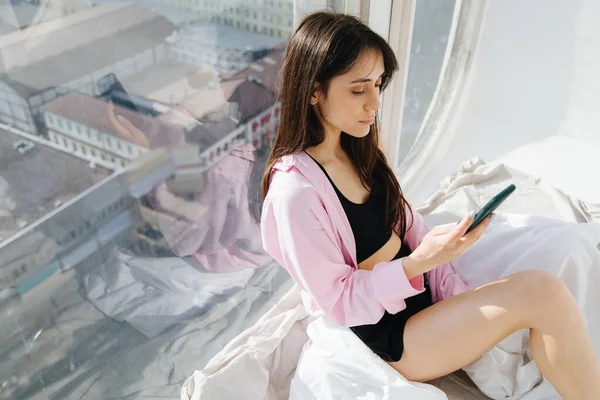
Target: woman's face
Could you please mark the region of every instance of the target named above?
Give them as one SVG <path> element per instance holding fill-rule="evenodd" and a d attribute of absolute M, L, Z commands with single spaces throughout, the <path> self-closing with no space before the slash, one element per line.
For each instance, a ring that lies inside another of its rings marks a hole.
<path fill-rule="evenodd" d="M 383 57 L 379 51 L 365 51 L 350 70 L 344 74 L 335 77 L 331 80 L 326 94 L 320 91 L 318 86 L 311 99 L 311 104 L 315 107 L 321 123 L 328 134 L 338 134 L 342 131 L 352 136 L 360 138 L 368 134 L 376 116 L 377 110 L 381 107 L 380 94 L 381 76 L 384 72 Z"/>

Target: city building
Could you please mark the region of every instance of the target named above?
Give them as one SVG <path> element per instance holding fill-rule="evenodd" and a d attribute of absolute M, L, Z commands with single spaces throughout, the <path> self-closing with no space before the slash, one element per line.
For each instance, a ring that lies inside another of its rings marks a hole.
<path fill-rule="evenodd" d="M 87 262 L 92 264 L 105 257 L 103 251 L 113 240 L 129 240 L 131 230 L 133 226 L 132 200 L 125 188 L 126 183 L 123 175 L 113 174 L 105 179 L 101 184 L 90 187 L 80 193 L 70 194 L 71 198 L 61 206 L 40 216 L 34 229 L 27 227 L 0 245 L 0 259 L 4 262 L 0 271 L 0 296 L 5 295 L 23 294 L 43 281 L 53 274 L 70 270 L 77 266 L 81 268 Z M 70 175 L 75 175 L 79 170 L 73 169 Z"/>
<path fill-rule="evenodd" d="M 115 73 L 119 79 L 134 75 L 167 57 L 165 39 L 174 33 L 175 26 L 165 18 L 144 8 L 132 5 L 113 4 L 93 8 L 26 29 L 0 37 L 0 57 L 2 61 L 0 77 L 0 121 L 26 132 L 34 134 L 44 134 L 39 112 L 41 106 L 70 91 L 75 90 L 94 96 L 99 94 L 98 80 L 110 72 Z"/>
<path fill-rule="evenodd" d="M 108 104 L 100 99 L 94 98 L 81 93 L 71 92 L 43 106 L 43 119 L 48 132 L 48 138 L 64 150 L 81 158 L 112 169 L 123 167 L 148 150 L 143 146 L 121 137 L 115 127 L 110 123 Z M 184 141 L 184 130 L 179 126 L 165 123 L 158 118 L 153 118 L 115 105 L 114 110 L 116 118 L 125 118 L 137 129 L 144 134 L 151 148 L 176 146 Z"/>
<path fill-rule="evenodd" d="M 193 65 L 187 64 L 172 58 L 168 58 L 149 67 L 137 74 L 121 80 L 121 84 L 128 93 L 146 98 L 146 99 L 173 107 L 183 103 L 189 98 L 200 91 L 204 90 L 212 83 L 219 81 L 219 74 L 214 68 L 206 67 L 199 68 Z"/>
<path fill-rule="evenodd" d="M 179 31 L 173 39 L 170 48 L 170 54 L 180 61 L 199 67 L 211 67 L 222 73 L 235 73 L 245 68 L 254 61 L 271 52 L 274 47 L 282 43 L 282 39 L 258 33 L 245 31 L 234 27 L 208 22 L 198 22 Z"/>
<path fill-rule="evenodd" d="M 286 44 L 282 43 L 274 48 L 271 52 L 264 57 L 251 63 L 247 68 L 233 75 L 221 74 L 221 79 L 226 80 L 232 79 L 235 80 L 241 79 L 253 81 L 259 83 L 274 94 L 278 92 L 277 88 L 279 72 L 282 66 L 285 54 L 285 48 Z"/>
<path fill-rule="evenodd" d="M 180 11 L 195 13 L 199 19 L 231 27 L 248 32 L 262 34 L 272 37 L 286 40 L 294 29 L 294 0 L 249 0 L 245 1 L 231 0 L 148 0 L 149 4 L 171 8 Z M 327 0 L 305 0 L 300 3 L 309 3 L 314 9 L 327 7 Z"/>
<path fill-rule="evenodd" d="M 215 14 L 212 18 L 215 22 L 252 32 L 258 33 L 282 39 L 287 39 L 291 34 L 293 27 L 293 0 L 278 0 L 254 1 L 239 2 L 231 1 L 217 2 L 223 4 L 221 9 L 216 16 Z"/>

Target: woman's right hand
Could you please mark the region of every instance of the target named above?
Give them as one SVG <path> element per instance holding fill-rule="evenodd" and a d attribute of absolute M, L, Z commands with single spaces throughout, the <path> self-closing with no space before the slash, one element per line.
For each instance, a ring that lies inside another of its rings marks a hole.
<path fill-rule="evenodd" d="M 482 222 L 474 229 L 467 234 L 465 233 L 474 219 L 469 216 L 465 216 L 456 226 L 437 227 L 433 229 L 425 235 L 421 243 L 413 252 L 409 257 L 422 266 L 421 274 L 427 272 L 438 266 L 452 261 L 459 257 L 476 242 L 477 242 L 492 221 L 489 217 Z"/>

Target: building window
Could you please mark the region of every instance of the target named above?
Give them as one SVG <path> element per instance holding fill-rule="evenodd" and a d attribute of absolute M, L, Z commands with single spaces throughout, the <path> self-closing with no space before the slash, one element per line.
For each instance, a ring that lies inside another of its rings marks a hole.
<path fill-rule="evenodd" d="M 83 155 L 87 155 L 87 152 L 85 147 L 83 145 L 81 148 Z"/>
<path fill-rule="evenodd" d="M 131 156 L 132 152 L 132 148 L 129 144 L 127 147 L 129 155 L 130 154 Z"/>
<path fill-rule="evenodd" d="M 120 140 L 117 140 L 116 143 L 117 143 L 117 147 L 120 151 L 122 148 L 122 146 Z"/>

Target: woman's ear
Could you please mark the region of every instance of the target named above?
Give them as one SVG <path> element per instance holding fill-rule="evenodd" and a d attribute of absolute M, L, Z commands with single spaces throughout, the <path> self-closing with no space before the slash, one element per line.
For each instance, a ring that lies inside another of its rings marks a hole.
<path fill-rule="evenodd" d="M 311 96 L 310 104 L 314 106 L 315 105 L 317 104 L 321 96 L 321 92 L 319 83 L 316 83 L 313 89 L 313 92 Z"/>

